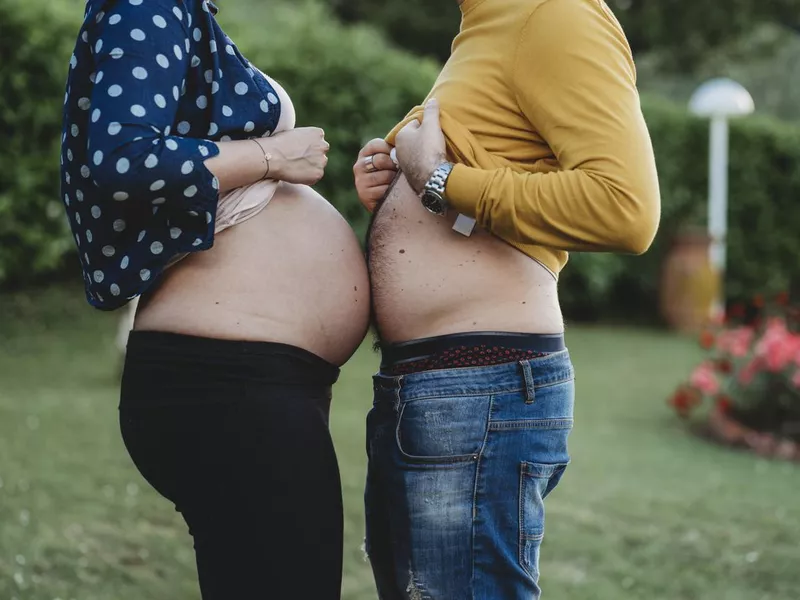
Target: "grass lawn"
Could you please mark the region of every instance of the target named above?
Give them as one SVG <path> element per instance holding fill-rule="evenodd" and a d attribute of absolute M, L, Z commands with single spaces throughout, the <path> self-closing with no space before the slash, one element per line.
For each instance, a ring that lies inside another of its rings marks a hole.
<path fill-rule="evenodd" d="M 571 439 L 572 465 L 548 505 L 548 531 L 543 550 L 541 582 L 547 598 L 555 600 L 797 600 L 800 596 L 800 468 L 714 447 L 688 434 L 667 409 L 663 400 L 699 356 L 691 341 L 652 331 L 574 327 L 568 339 L 578 375 L 577 424 Z M 0 600 L 198 600 L 190 538 L 178 514 L 142 482 L 123 449 L 117 426 L 117 357 L 113 347 L 115 317 L 85 308 L 79 290 L 59 290 L 0 297 Z M 365 347 L 346 368 L 337 387 L 332 422 L 342 469 L 346 510 L 344 600 L 375 599 L 371 575 L 361 553 L 364 416 L 371 402 L 371 375 L 377 360 Z M 297 599 L 305 600 L 299 586 Z"/>

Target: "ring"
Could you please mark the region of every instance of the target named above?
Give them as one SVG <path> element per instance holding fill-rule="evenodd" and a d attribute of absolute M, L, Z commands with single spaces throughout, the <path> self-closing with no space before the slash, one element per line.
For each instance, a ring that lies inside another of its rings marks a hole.
<path fill-rule="evenodd" d="M 365 167 L 366 173 L 370 173 L 374 172 L 378 170 L 374 163 L 374 155 L 371 155 L 364 158 Z"/>

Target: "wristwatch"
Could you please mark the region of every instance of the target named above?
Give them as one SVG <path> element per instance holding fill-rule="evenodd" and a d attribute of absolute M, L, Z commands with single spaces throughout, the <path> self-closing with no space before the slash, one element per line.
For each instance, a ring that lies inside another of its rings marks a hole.
<path fill-rule="evenodd" d="M 442 216 L 446 214 L 448 207 L 448 203 L 445 194 L 447 180 L 454 166 L 452 163 L 444 162 L 436 168 L 424 186 L 420 197 L 423 207 L 430 212 L 437 215 Z"/>

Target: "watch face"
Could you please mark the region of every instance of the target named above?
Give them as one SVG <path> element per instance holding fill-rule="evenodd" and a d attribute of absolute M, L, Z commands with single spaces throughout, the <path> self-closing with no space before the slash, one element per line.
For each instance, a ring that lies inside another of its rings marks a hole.
<path fill-rule="evenodd" d="M 421 201 L 424 208 L 430 212 L 437 215 L 441 215 L 445 212 L 443 199 L 438 195 L 431 191 L 425 191 L 421 197 Z"/>

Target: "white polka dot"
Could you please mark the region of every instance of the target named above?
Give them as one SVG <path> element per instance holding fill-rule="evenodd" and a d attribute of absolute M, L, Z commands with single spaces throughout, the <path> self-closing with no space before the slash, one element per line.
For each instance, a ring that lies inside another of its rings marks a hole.
<path fill-rule="evenodd" d="M 189 11 L 189 13 L 187 13 L 187 26 L 190 27 L 191 27 L 192 23 L 192 15 Z"/>
<path fill-rule="evenodd" d="M 101 50 L 103 46 L 103 41 L 104 40 L 100 39 L 96 42 L 95 47 L 95 53 L 100 53 Z"/>
<path fill-rule="evenodd" d="M 70 204 L 70 199 L 68 195 L 66 193 L 64 196 L 64 202 L 66 206 L 69 206 Z"/>
<path fill-rule="evenodd" d="M 169 68 L 170 64 L 168 59 L 165 55 L 161 54 L 158 54 L 156 58 L 157 64 L 163 68 Z"/>
<path fill-rule="evenodd" d="M 220 186 L 218 178 L 215 175 L 212 179 L 212 188 L 216 190 L 219 190 L 219 186 Z"/>
<path fill-rule="evenodd" d="M 200 214 L 196 211 L 192 210 L 187 213 L 191 216 L 194 217 L 200 216 L 198 215 Z"/>
<path fill-rule="evenodd" d="M 75 234 L 75 237 L 76 243 L 79 247 L 80 245 L 80 239 L 79 234 Z"/>
<path fill-rule="evenodd" d="M 232 137 L 229 135 L 223 135 L 220 139 L 220 141 L 225 142 L 227 142 L 232 141 Z"/>
<path fill-rule="evenodd" d="M 93 123 L 96 123 L 99 119 L 101 115 L 101 113 L 100 109 L 95 109 L 92 114 L 92 115 L 91 119 Z"/>
<path fill-rule="evenodd" d="M 173 96 L 176 101 L 178 101 L 180 97 L 180 91 L 178 87 L 174 85 L 173 90 Z"/>
<path fill-rule="evenodd" d="M 191 124 L 186 121 L 183 121 L 178 124 L 177 129 L 178 133 L 182 135 L 184 135 L 188 134 L 191 128 Z"/>
<path fill-rule="evenodd" d="M 202 240 L 200 238 L 196 238 L 192 244 L 192 245 L 196 247 L 202 244 Z"/>
<path fill-rule="evenodd" d="M 180 228 L 176 227 L 172 227 L 170 230 L 170 235 L 171 239 L 177 239 L 182 234 L 182 230 Z"/>
<path fill-rule="evenodd" d="M 127 173 L 130 167 L 130 163 L 128 159 L 123 157 L 118 160 L 116 165 L 116 169 L 118 173 L 123 174 Z"/>
<path fill-rule="evenodd" d="M 119 97 L 122 93 L 123 91 L 121 86 L 119 85 L 115 84 L 111 86 L 110 86 L 108 90 L 108 92 L 109 96 L 114 97 Z"/>
<path fill-rule="evenodd" d="M 104 274 L 103 272 L 99 270 L 95 270 L 93 274 L 93 278 L 95 282 L 100 283 L 104 280 Z"/>
<path fill-rule="evenodd" d="M 162 253 L 164 248 L 162 243 L 158 241 L 154 241 L 151 245 L 150 247 L 151 253 L 157 255 Z"/>
<path fill-rule="evenodd" d="M 143 0 L 129 0 L 129 3 L 132 5 L 137 6 L 141 5 Z"/>
<path fill-rule="evenodd" d="M 191 67 L 196 67 L 200 65 L 201 61 L 199 57 L 195 55 L 194 55 L 191 60 Z"/>
<path fill-rule="evenodd" d="M 78 100 L 78 107 L 82 110 L 87 110 L 91 107 L 91 103 L 90 99 L 86 97 L 83 97 Z"/>
<path fill-rule="evenodd" d="M 167 106 L 167 102 L 164 96 L 160 94 L 156 94 L 154 98 L 154 102 L 158 107 L 163 109 Z"/>
<path fill-rule="evenodd" d="M 234 56 L 235 54 L 235 50 L 233 46 L 229 45 L 227 45 L 225 49 L 225 50 L 229 55 Z"/>
<path fill-rule="evenodd" d="M 181 94 L 182 96 L 186 94 L 187 89 L 186 80 L 183 80 L 183 81 L 181 85 Z"/>
<path fill-rule="evenodd" d="M 137 238 L 137 242 L 141 242 L 144 238 L 146 234 L 146 232 L 145 230 L 141 230 Z"/>
<path fill-rule="evenodd" d="M 80 170 L 81 174 L 84 178 L 89 178 L 91 174 L 89 167 L 85 165 L 83 165 Z"/>
<path fill-rule="evenodd" d="M 255 76 L 255 72 L 252 68 L 248 67 L 247 70 L 248 74 L 252 76 Z"/>
<path fill-rule="evenodd" d="M 113 15 L 109 18 L 109 24 L 113 25 L 118 24 L 121 20 L 121 16 L 117 14 Z"/>
<path fill-rule="evenodd" d="M 225 105 L 222 108 L 222 114 L 227 117 L 231 117 L 233 115 L 233 111 L 229 106 Z"/>
<path fill-rule="evenodd" d="M 218 82 L 214 81 L 212 84 L 212 89 L 211 87 L 212 93 L 212 94 L 216 94 L 219 91 L 220 87 Z"/>
<path fill-rule="evenodd" d="M 108 134 L 113 136 L 118 134 L 121 130 L 121 124 L 117 122 L 111 122 L 108 127 Z"/>
<path fill-rule="evenodd" d="M 217 124 L 212 122 L 209 128 L 208 135 L 214 136 L 218 132 L 218 128 Z"/>
<path fill-rule="evenodd" d="M 208 104 L 207 98 L 202 95 L 197 98 L 196 103 L 198 107 L 198 108 L 203 109 L 207 108 Z"/>
<path fill-rule="evenodd" d="M 208 156 L 209 155 L 209 151 L 206 147 L 202 146 L 200 146 L 199 149 L 200 154 L 204 157 Z"/>
<path fill-rule="evenodd" d="M 114 59 L 118 59 L 124 56 L 124 51 L 120 48 L 115 48 L 108 54 Z"/>
<path fill-rule="evenodd" d="M 184 190 L 184 195 L 189 198 L 193 197 L 197 194 L 198 190 L 197 186 L 192 185 Z"/>
<path fill-rule="evenodd" d="M 98 166 L 102 163 L 103 159 L 103 155 L 102 151 L 98 150 L 94 154 L 93 160 L 95 165 Z"/>
<path fill-rule="evenodd" d="M 137 67 L 135 68 L 134 68 L 132 73 L 133 75 L 136 79 L 143 80 L 147 79 L 148 75 L 147 70 L 141 67 Z"/>
<path fill-rule="evenodd" d="M 80 190 L 76 190 L 75 194 L 77 199 L 79 202 L 83 202 L 84 200 L 84 195 L 82 191 Z"/>
<path fill-rule="evenodd" d="M 119 233 L 120 232 L 124 231 L 126 227 L 126 225 L 125 221 L 121 219 L 118 219 L 113 222 L 113 227 L 114 231 Z"/>
<path fill-rule="evenodd" d="M 116 251 L 114 247 L 109 245 L 105 245 L 101 250 L 104 256 L 109 257 L 111 257 L 115 255 Z"/>
<path fill-rule="evenodd" d="M 177 7 L 173 7 L 173 12 L 178 19 L 181 20 L 183 19 L 183 14 L 181 10 Z"/>
<path fill-rule="evenodd" d="M 93 217 L 93 218 L 98 219 L 102 214 L 102 212 L 99 206 L 95 205 L 91 207 L 91 213 Z"/>
<path fill-rule="evenodd" d="M 151 274 L 149 270 L 145 269 L 144 269 L 140 271 L 140 278 L 142 281 L 146 281 L 150 279 Z"/>
<path fill-rule="evenodd" d="M 136 41 L 143 41 L 146 39 L 146 35 L 142 30 L 137 28 L 138 29 L 133 29 L 130 34 L 132 39 Z"/>
<path fill-rule="evenodd" d="M 102 21 L 105 15 L 105 12 L 103 11 L 99 11 L 101 12 L 98 12 L 95 18 L 96 22 L 99 23 Z"/>
<path fill-rule="evenodd" d="M 111 284 L 110 288 L 109 288 L 112 295 L 115 296 L 119 296 L 120 292 L 120 287 L 116 284 Z"/>
<path fill-rule="evenodd" d="M 205 215 L 207 224 L 210 224 L 213 218 L 210 212 L 206 212 Z"/>
<path fill-rule="evenodd" d="M 260 104 L 260 108 L 263 112 L 267 113 L 270 111 L 270 107 L 267 101 L 266 100 L 262 100 Z"/>
<path fill-rule="evenodd" d="M 161 16 L 156 14 L 153 18 L 153 23 L 159 28 L 163 29 L 167 27 L 167 23 L 165 19 Z"/>
<path fill-rule="evenodd" d="M 113 196 L 114 200 L 119 201 L 124 201 L 128 199 L 129 197 L 128 193 L 127 193 L 123 191 L 117 191 L 119 192 L 115 192 Z"/>
<path fill-rule="evenodd" d="M 75 219 L 77 224 L 80 225 L 81 223 L 81 218 L 80 213 L 75 212 Z"/>
<path fill-rule="evenodd" d="M 242 82 L 239 83 L 237 83 L 234 89 L 237 95 L 246 95 L 249 89 L 246 83 Z"/>
<path fill-rule="evenodd" d="M 87 253 L 84 253 L 83 257 L 87 265 L 91 264 L 90 261 L 89 257 Z M 90 281 L 90 278 L 87 274 L 86 279 L 88 281 Z"/>
<path fill-rule="evenodd" d="M 91 231 L 87 229 L 85 233 L 85 234 L 87 241 L 91 243 L 93 240 L 93 235 Z"/>
<path fill-rule="evenodd" d="M 171 139 L 168 139 L 165 143 L 166 147 L 170 150 L 174 151 L 178 149 L 178 144 L 175 140 Z"/>
<path fill-rule="evenodd" d="M 194 169 L 194 165 L 193 161 L 188 160 L 190 161 L 185 161 L 182 165 L 181 170 L 182 174 L 187 175 L 191 173 Z"/>
<path fill-rule="evenodd" d="M 65 180 L 68 185 L 71 183 L 71 177 L 69 172 L 66 172 L 65 175 Z"/>
<path fill-rule="evenodd" d="M 128 256 L 124 256 L 121 260 L 120 264 L 120 268 L 124 270 L 128 267 L 129 263 L 129 258 Z"/>
<path fill-rule="evenodd" d="M 70 162 L 73 160 L 73 154 L 71 149 L 67 149 L 67 157 Z"/>
<path fill-rule="evenodd" d="M 133 115 L 137 117 L 143 117 L 147 114 L 145 108 L 140 105 L 133 105 L 130 110 Z"/>
<path fill-rule="evenodd" d="M 190 40 L 188 37 L 185 40 L 185 47 L 187 55 L 190 51 L 191 47 Z"/>
<path fill-rule="evenodd" d="M 83 42 L 88 42 L 88 33 L 89 32 L 85 31 L 81 34 L 81 38 Z"/>
<path fill-rule="evenodd" d="M 217 51 L 217 44 L 215 40 L 211 40 L 209 46 L 210 44 L 210 49 L 211 53 L 216 53 Z"/>
<path fill-rule="evenodd" d="M 73 124 L 70 129 L 71 134 L 74 138 L 78 136 L 80 131 L 79 128 L 76 124 Z"/>
<path fill-rule="evenodd" d="M 156 191 L 160 190 L 164 188 L 166 184 L 164 180 L 156 180 L 150 187 L 150 191 Z"/>
<path fill-rule="evenodd" d="M 183 53 L 180 47 L 181 46 L 175 45 L 173 50 L 175 55 L 178 60 L 182 60 L 183 56 Z"/>
<path fill-rule="evenodd" d="M 157 166 L 159 161 L 158 160 L 157 156 L 153 154 L 149 154 L 144 163 L 146 168 L 150 168 L 151 169 Z"/>
<path fill-rule="evenodd" d="M 157 198 L 152 201 L 151 204 L 154 205 L 158 206 L 164 204 L 166 201 L 167 200 L 163 197 L 159 197 L 161 198 Z"/>
<path fill-rule="evenodd" d="M 101 71 L 97 73 L 95 79 L 95 83 L 97 83 L 99 84 L 102 80 L 104 76 L 104 72 Z"/>
<path fill-rule="evenodd" d="M 268 97 L 268 99 L 272 104 L 276 104 L 278 103 L 278 99 L 274 94 L 270 92 L 267 97 Z"/>
<path fill-rule="evenodd" d="M 77 59 L 74 54 L 71 57 L 70 62 L 70 66 L 74 69 L 77 65 Z"/>
<path fill-rule="evenodd" d="M 171 127 L 169 126 L 167 126 L 164 130 L 164 134 L 165 136 L 169 136 L 171 131 Z"/>

